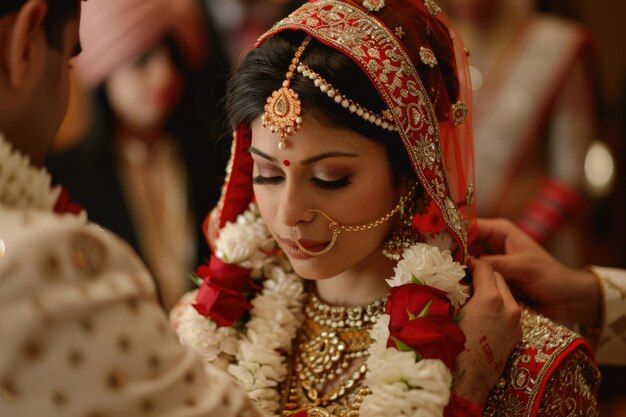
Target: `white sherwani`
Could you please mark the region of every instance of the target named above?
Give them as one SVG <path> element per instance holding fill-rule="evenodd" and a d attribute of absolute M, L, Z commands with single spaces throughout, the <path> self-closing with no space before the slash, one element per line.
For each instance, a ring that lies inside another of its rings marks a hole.
<path fill-rule="evenodd" d="M 131 417 L 135 416 L 206 417 L 254 416 L 259 415 L 245 394 L 226 373 L 216 370 L 207 370 L 195 354 L 180 344 L 170 328 L 165 314 L 156 303 L 152 281 L 146 269 L 128 246 L 110 233 L 73 215 L 56 215 L 42 209 L 12 208 L 4 204 L 11 182 L 0 178 L 0 417 Z M 0 171 L 10 165 L 0 151 Z"/>
<path fill-rule="evenodd" d="M 610 268 L 593 267 L 592 269 L 601 279 L 602 291 L 604 300 L 603 311 L 604 322 L 598 342 L 596 357 L 598 363 L 605 365 L 615 365 L 626 366 L 626 270 Z"/>
<path fill-rule="evenodd" d="M 39 211 L 15 210 L 0 206 L 0 239 L 4 241 L 5 253 L 0 261 L 0 417 L 54 417 L 209 416 L 222 417 L 254 414 L 244 392 L 236 388 L 234 380 L 219 371 L 206 372 L 198 357 L 180 344 L 170 329 L 165 315 L 157 304 L 151 279 L 144 267 L 128 246 L 109 233 L 94 225 L 83 225 L 72 215 L 60 216 Z"/>

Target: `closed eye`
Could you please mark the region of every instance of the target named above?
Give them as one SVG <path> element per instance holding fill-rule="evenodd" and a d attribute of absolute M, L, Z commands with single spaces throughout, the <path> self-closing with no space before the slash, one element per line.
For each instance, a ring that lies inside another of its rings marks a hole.
<path fill-rule="evenodd" d="M 280 183 L 283 181 L 283 177 L 278 176 L 268 177 L 267 177 L 259 175 L 254 177 L 253 178 L 253 184 L 258 185 L 275 185 Z"/>
<path fill-rule="evenodd" d="M 311 181 L 318 187 L 325 190 L 335 190 L 346 187 L 351 183 L 349 174 L 346 176 L 341 178 L 337 180 L 331 181 L 327 181 L 314 177 L 311 178 Z"/>

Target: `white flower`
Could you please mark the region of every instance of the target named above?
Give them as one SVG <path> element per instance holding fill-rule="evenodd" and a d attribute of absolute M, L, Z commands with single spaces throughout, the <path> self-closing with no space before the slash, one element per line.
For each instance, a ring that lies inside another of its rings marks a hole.
<path fill-rule="evenodd" d="M 387 349 L 386 345 L 390 335 L 389 328 L 390 316 L 387 314 L 382 314 L 372 328 L 369 333 L 372 340 L 373 341 L 369 348 L 370 354 L 381 354 Z"/>
<path fill-rule="evenodd" d="M 248 210 L 239 215 L 234 223 L 229 221 L 220 231 L 219 236 L 216 242 L 216 256 L 226 263 L 239 265 L 245 268 L 257 270 L 263 267 L 268 260 L 266 253 L 275 248 L 276 244 L 268 230 L 255 204 L 251 203 Z"/>
<path fill-rule="evenodd" d="M 361 406 L 359 415 L 362 417 L 381 417 L 385 416 L 394 417 L 441 417 L 445 407 L 449 400 L 449 395 L 428 390 L 419 390 L 411 389 L 406 385 L 402 383 L 395 383 L 382 386 L 382 387 L 372 390 L 372 394 L 366 396 Z"/>
<path fill-rule="evenodd" d="M 51 187 L 51 176 L 45 169 L 33 167 L 28 156 L 16 150 L 5 139 L 0 132 L 0 203 L 17 208 L 30 208 L 44 210 L 53 210 L 61 191 L 60 187 Z M 86 220 L 84 214 L 82 220 Z"/>
<path fill-rule="evenodd" d="M 291 332 L 281 324 L 272 322 L 268 320 L 251 320 L 247 326 L 247 334 L 252 343 L 259 346 L 267 346 L 272 349 L 276 349 L 290 343 L 291 339 Z"/>
<path fill-rule="evenodd" d="M 452 253 L 456 250 L 457 246 L 456 242 L 449 232 L 442 232 L 437 234 L 430 236 L 426 238 L 426 242 L 428 245 L 438 247 L 442 252 L 447 250 Z"/>
<path fill-rule="evenodd" d="M 258 255 L 258 246 L 263 237 L 255 227 L 242 227 L 241 224 L 228 222 L 220 231 L 219 237 L 216 242 L 216 256 L 227 263 L 234 264 L 240 264 L 251 259 L 254 255 Z"/>
<path fill-rule="evenodd" d="M 191 304 L 184 306 L 179 318 L 177 330 L 181 344 L 189 347 L 199 353 L 204 363 L 219 367 L 221 369 L 226 369 L 230 360 L 234 357 L 238 350 L 239 344 L 236 337 L 237 333 L 235 329 L 231 327 L 218 327 L 215 322 L 199 314 Z"/>
<path fill-rule="evenodd" d="M 392 279 L 388 279 L 387 282 L 391 287 L 399 286 L 413 282 L 414 278 L 429 286 L 439 289 L 448 293 L 448 297 L 455 309 L 463 305 L 469 296 L 466 287 L 458 282 L 465 276 L 464 270 L 466 267 L 454 261 L 449 251 L 441 251 L 439 248 L 422 243 L 418 243 L 405 250 L 403 254 L 403 259 L 399 261 L 397 265 L 394 269 L 395 275 Z"/>
<path fill-rule="evenodd" d="M 380 354 L 372 354 L 367 361 L 368 369 L 367 382 L 372 391 L 371 395 L 367 396 L 361 406 L 361 416 L 417 416 L 440 417 L 449 400 L 452 377 L 450 372 L 442 361 L 438 360 L 426 359 L 416 362 L 416 356 L 414 352 L 403 352 L 390 348 Z"/>
<path fill-rule="evenodd" d="M 302 279 L 288 269 L 281 268 L 281 261 L 276 258 L 268 258 L 263 268 L 266 278 L 263 282 L 263 291 L 252 300 L 251 318 L 246 325 L 245 333 L 240 334 L 241 341 L 237 355 L 237 362 L 228 367 L 228 371 L 239 381 L 259 407 L 271 412 L 278 412 L 280 399 L 277 388 L 284 380 L 288 374 L 285 352 L 290 351 L 292 341 L 303 320 L 302 307 L 304 291 Z"/>

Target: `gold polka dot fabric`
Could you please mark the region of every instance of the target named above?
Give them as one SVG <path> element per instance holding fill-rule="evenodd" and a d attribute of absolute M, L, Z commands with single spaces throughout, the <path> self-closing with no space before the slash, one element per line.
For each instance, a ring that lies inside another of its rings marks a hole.
<path fill-rule="evenodd" d="M 180 344 L 169 327 L 165 314 L 156 303 L 151 279 L 142 264 L 127 245 L 97 226 L 81 224 L 74 216 L 58 216 L 37 211 L 19 211 L 0 206 L 0 237 L 5 244 L 5 253 L 0 262 L 0 417 L 76 417 L 199 416 L 226 417 L 244 415 L 259 415 L 243 392 L 233 388 L 231 378 L 220 371 L 206 370 L 198 357 Z"/>

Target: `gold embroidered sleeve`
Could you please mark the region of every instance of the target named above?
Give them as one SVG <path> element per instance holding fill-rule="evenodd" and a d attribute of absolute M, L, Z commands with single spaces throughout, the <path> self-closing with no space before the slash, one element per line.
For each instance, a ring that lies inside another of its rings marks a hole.
<path fill-rule="evenodd" d="M 538 411 L 537 416 L 544 417 L 560 416 L 593 417 L 598 416 L 597 392 L 600 382 L 600 376 L 599 371 L 584 352 L 577 350 L 566 358 L 549 380 Z"/>

